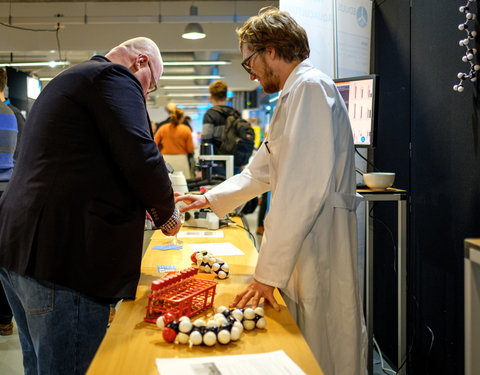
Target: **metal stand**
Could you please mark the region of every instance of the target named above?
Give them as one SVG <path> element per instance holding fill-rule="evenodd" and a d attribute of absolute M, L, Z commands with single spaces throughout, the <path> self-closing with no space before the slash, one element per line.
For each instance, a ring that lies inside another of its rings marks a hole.
<path fill-rule="evenodd" d="M 398 311 L 397 330 L 398 337 L 397 342 L 397 367 L 400 367 L 406 357 L 407 352 L 406 337 L 406 191 L 397 189 L 389 189 L 386 191 L 374 191 L 366 189 L 357 191 L 362 195 L 366 205 L 365 216 L 366 239 L 365 258 L 365 298 L 364 302 L 366 322 L 368 335 L 368 370 L 369 374 L 373 374 L 373 319 L 374 317 L 373 306 L 373 221 L 369 216 L 373 202 L 386 201 L 396 201 L 398 205 L 397 271 L 397 307 Z M 398 374 L 406 374 L 406 366 Z"/>

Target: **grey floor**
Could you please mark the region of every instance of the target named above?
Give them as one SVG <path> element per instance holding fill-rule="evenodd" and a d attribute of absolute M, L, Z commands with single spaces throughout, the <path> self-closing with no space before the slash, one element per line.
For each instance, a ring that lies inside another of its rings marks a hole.
<path fill-rule="evenodd" d="M 5 375 L 19 375 L 23 374 L 22 354 L 16 325 L 14 323 L 14 333 L 10 336 L 0 336 L 0 374 Z M 247 221 L 249 225 L 250 231 L 256 238 L 257 248 L 258 248 L 261 240 L 261 236 L 256 235 L 258 210 L 247 216 Z M 383 372 L 381 368 L 381 362 L 377 352 L 374 351 L 374 375 L 390 374 L 392 375 L 395 373 L 390 371 Z M 145 239 L 149 239 L 152 234 L 146 232 Z M 384 365 L 390 369 L 387 364 Z M 144 241 L 146 242 L 148 245 L 148 241 Z"/>

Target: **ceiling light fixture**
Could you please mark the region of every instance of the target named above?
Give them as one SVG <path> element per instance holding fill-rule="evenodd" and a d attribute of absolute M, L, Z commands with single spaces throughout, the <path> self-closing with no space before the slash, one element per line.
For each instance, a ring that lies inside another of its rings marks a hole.
<path fill-rule="evenodd" d="M 167 93 L 164 95 L 171 97 L 208 97 L 211 95 L 208 93 Z"/>
<path fill-rule="evenodd" d="M 217 60 L 219 61 L 211 60 L 195 61 L 191 60 L 193 61 L 164 61 L 163 64 L 165 66 L 200 66 L 207 65 L 205 66 L 216 65 L 227 65 L 231 64 L 231 61 L 225 60 Z"/>
<path fill-rule="evenodd" d="M 184 85 L 186 86 L 164 86 L 160 88 L 162 89 L 169 90 L 176 90 L 189 89 L 187 90 L 194 89 L 209 89 L 209 87 L 208 85 L 204 85 L 192 86 Z"/>
<path fill-rule="evenodd" d="M 161 76 L 160 79 L 163 80 L 185 80 L 204 79 L 219 79 L 223 78 L 223 75 L 176 75 L 174 76 Z"/>
<path fill-rule="evenodd" d="M 0 67 L 26 67 L 45 66 L 49 66 L 52 68 L 59 66 L 65 66 L 70 64 L 70 62 L 68 61 L 50 61 L 48 62 L 14 62 L 0 63 Z"/>
<path fill-rule="evenodd" d="M 206 37 L 206 35 L 203 30 L 202 26 L 198 23 L 188 23 L 183 34 L 182 35 L 183 38 L 192 40 L 201 39 Z M 190 16 L 197 16 L 198 10 L 199 9 L 195 6 L 193 4 L 190 8 Z"/>

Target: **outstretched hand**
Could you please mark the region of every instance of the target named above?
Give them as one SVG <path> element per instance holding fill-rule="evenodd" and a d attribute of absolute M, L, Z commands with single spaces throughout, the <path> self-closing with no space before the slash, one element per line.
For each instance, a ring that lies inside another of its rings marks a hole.
<path fill-rule="evenodd" d="M 275 288 L 269 285 L 265 284 L 253 279 L 251 283 L 247 287 L 247 288 L 240 293 L 235 297 L 234 302 L 230 306 L 231 308 L 235 307 L 244 308 L 247 303 L 252 299 L 252 308 L 256 308 L 259 304 L 262 297 L 264 300 L 269 302 L 276 311 L 280 311 L 280 307 L 277 302 L 273 294 Z"/>
<path fill-rule="evenodd" d="M 204 195 L 193 195 L 189 194 L 187 195 L 183 195 L 179 193 L 175 193 L 175 203 L 182 202 L 186 204 L 179 208 L 179 212 L 185 212 L 194 209 L 198 209 L 210 207 L 210 203 Z"/>

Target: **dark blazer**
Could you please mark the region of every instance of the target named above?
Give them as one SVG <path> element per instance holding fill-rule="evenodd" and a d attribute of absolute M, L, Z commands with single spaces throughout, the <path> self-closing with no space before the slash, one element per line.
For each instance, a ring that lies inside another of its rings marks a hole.
<path fill-rule="evenodd" d="M 48 83 L 34 104 L 28 118 L 22 138 L 22 148 L 11 180 L 0 201 L 0 266 L 19 273 L 50 281 L 98 298 L 134 298 L 139 277 L 145 216 L 145 208 L 149 209 L 158 226 L 164 224 L 174 211 L 173 192 L 163 159 L 153 139 L 141 85 L 134 75 L 125 67 L 111 62 L 104 57 L 96 56 L 90 60 L 67 70 Z"/>

